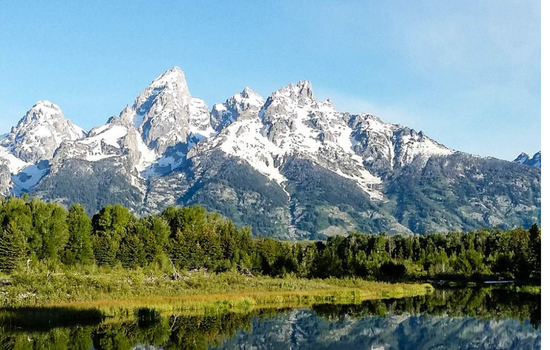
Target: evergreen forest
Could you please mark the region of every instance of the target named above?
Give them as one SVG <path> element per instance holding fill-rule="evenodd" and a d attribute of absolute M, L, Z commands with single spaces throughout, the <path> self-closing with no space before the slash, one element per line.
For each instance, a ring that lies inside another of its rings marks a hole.
<path fill-rule="evenodd" d="M 210 213 L 201 207 L 170 207 L 160 214 L 137 217 L 122 205 L 107 205 L 92 217 L 87 216 L 84 206 L 75 204 L 67 210 L 60 205 L 25 197 L 0 199 L 0 270 L 8 274 L 15 270 L 31 270 L 41 264 L 53 269 L 78 267 L 83 265 L 114 266 L 135 269 L 152 266 L 173 271 L 206 270 L 212 272 L 237 271 L 244 274 L 280 277 L 291 275 L 302 278 L 357 278 L 394 281 L 432 279 L 463 280 L 498 279 L 513 279 L 517 281 L 536 281 L 540 279 L 541 262 L 541 230 L 535 223 L 528 230 L 520 227 L 512 230 L 485 229 L 469 232 L 434 233 L 408 236 L 352 232 L 345 236 L 333 236 L 324 241 L 287 242 L 253 235 L 253 228 L 247 227 L 238 228 L 234 223 L 216 213 Z"/>

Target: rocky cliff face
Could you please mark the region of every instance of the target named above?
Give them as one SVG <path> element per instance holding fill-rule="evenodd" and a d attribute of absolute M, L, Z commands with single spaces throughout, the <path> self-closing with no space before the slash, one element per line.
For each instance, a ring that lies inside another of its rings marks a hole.
<path fill-rule="evenodd" d="M 264 99 L 259 95 L 247 87 L 242 92 L 234 95 L 228 99 L 223 103 L 218 103 L 214 105 L 211 111 L 210 118 L 211 125 L 217 133 L 219 132 L 224 128 L 238 119 L 242 114 L 246 113 L 250 116 L 254 117 L 255 115 L 265 103 Z"/>
<path fill-rule="evenodd" d="M 475 229 L 484 226 L 503 226 L 528 225 L 540 219 L 540 170 L 490 158 L 482 158 L 454 151 L 436 142 L 422 133 L 400 125 L 386 123 L 371 114 L 350 114 L 336 110 L 330 101 L 317 101 L 309 81 L 289 85 L 273 93 L 265 100 L 248 87 L 209 109 L 203 101 L 191 96 L 183 72 L 176 66 L 158 77 L 117 116 L 86 133 L 64 118 L 58 106 L 44 101 L 38 102 L 0 142 L 0 195 L 28 193 L 68 205 L 77 202 L 85 204 L 91 214 L 105 204 L 122 203 L 139 214 L 157 212 L 171 205 L 199 204 L 228 216 L 240 225 L 251 225 L 255 233 L 289 239 L 317 238 L 356 230 L 397 233 Z"/>
<path fill-rule="evenodd" d="M 183 72 L 178 66 L 166 72 L 156 79 L 137 97 L 133 107 L 122 115 L 132 121 L 135 127 L 142 136 L 144 142 L 150 149 L 154 149 L 157 154 L 162 154 L 170 147 L 190 141 L 196 142 L 212 135 L 214 131 L 210 126 L 210 117 L 207 106 L 202 100 L 191 97 Z"/>
<path fill-rule="evenodd" d="M 5 165 L 4 164 L 0 164 L 0 196 L 3 197 L 8 196 L 10 193 L 10 189 L 12 186 L 10 169 Z"/>

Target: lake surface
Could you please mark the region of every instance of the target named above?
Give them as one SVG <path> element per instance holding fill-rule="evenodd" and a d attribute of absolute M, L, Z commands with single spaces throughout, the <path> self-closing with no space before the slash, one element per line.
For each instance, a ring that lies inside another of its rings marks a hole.
<path fill-rule="evenodd" d="M 96 311 L 76 312 L 69 309 L 41 310 L 31 308 L 16 310 L 0 310 L 0 349 L 255 349 L 505 349 L 540 349 L 541 334 L 540 319 L 540 295 L 527 294 L 492 288 L 477 289 L 454 289 L 438 290 L 427 296 L 401 299 L 370 301 L 352 305 L 316 305 L 309 309 L 254 310 L 247 313 L 229 313 L 213 315 L 179 315 L 161 316 L 149 309 L 136 310 L 135 315 L 123 320 L 98 318 Z"/>

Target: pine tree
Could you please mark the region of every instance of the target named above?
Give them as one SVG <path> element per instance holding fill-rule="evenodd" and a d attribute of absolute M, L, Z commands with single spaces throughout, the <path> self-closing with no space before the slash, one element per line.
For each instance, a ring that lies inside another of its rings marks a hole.
<path fill-rule="evenodd" d="M 32 245 L 33 239 L 37 241 L 39 248 L 41 245 L 41 239 L 35 235 L 35 231 L 33 229 L 33 223 L 31 211 L 27 202 L 19 198 L 14 198 L 12 197 L 1 203 L 0 210 L 0 229 L 6 229 L 11 222 L 23 235 L 28 243 L 27 243 L 32 253 Z"/>
<path fill-rule="evenodd" d="M 77 263 L 86 264 L 93 262 L 94 258 L 91 240 L 91 233 L 92 229 L 91 220 L 87 215 L 84 207 L 80 205 L 72 205 L 69 211 L 67 221 L 69 236 L 68 242 L 63 253 L 62 261 L 66 264 L 73 265 Z"/>
<path fill-rule="evenodd" d="M 12 271 L 23 259 L 25 255 L 25 238 L 21 230 L 20 231 L 12 221 L 4 229 L 0 229 L 0 270 L 7 272 Z"/>
<path fill-rule="evenodd" d="M 120 248 L 118 252 L 118 260 L 122 262 L 122 266 L 128 268 L 134 268 L 139 266 L 143 266 L 145 262 L 145 256 L 143 243 L 136 234 L 128 234 L 121 243 Z"/>
<path fill-rule="evenodd" d="M 193 243 L 184 234 L 184 233 L 178 230 L 173 238 L 170 239 L 168 247 L 169 256 L 173 262 L 178 268 L 182 269 L 191 267 L 191 262 L 190 260 L 191 252 L 193 249 Z"/>
<path fill-rule="evenodd" d="M 110 265 L 114 265 L 116 262 L 116 253 L 119 247 L 119 243 L 114 241 L 110 240 L 108 236 L 103 235 L 103 236 L 94 235 L 92 238 L 92 245 L 93 249 L 94 257 L 96 261 L 99 266 Z"/>
<path fill-rule="evenodd" d="M 99 265 L 112 265 L 116 264 L 116 260 L 121 241 L 124 239 L 128 230 L 133 229 L 135 219 L 128 209 L 120 205 L 108 205 L 92 218 L 92 225 L 93 229 L 92 240 L 92 246 L 96 260 Z"/>
<path fill-rule="evenodd" d="M 49 215 L 43 224 L 42 229 L 42 240 L 43 244 L 40 257 L 44 259 L 48 259 L 51 261 L 56 261 L 59 257 L 59 252 L 62 252 L 69 238 L 69 234 L 67 224 L 67 213 L 65 209 L 56 204 L 51 203 L 47 205 L 47 211 Z"/>

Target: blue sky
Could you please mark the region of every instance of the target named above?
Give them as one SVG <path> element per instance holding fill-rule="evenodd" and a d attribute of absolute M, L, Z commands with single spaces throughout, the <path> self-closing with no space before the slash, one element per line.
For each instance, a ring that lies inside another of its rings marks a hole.
<path fill-rule="evenodd" d="M 318 98 L 330 98 L 341 111 L 374 113 L 385 121 L 407 125 L 452 148 L 480 155 L 512 159 L 522 151 L 532 154 L 540 149 L 541 121 L 540 1 L 331 1 L 192 1 L 118 1 L 114 4 L 106 1 L 31 1 L 3 2 L 0 11 L 0 133 L 7 132 L 37 100 L 47 99 L 60 105 L 67 117 L 86 129 L 104 123 L 110 115 L 118 114 L 155 77 L 176 64 L 184 69 L 192 95 L 201 98 L 211 106 L 248 86 L 264 96 L 291 82 L 310 80 Z"/>

